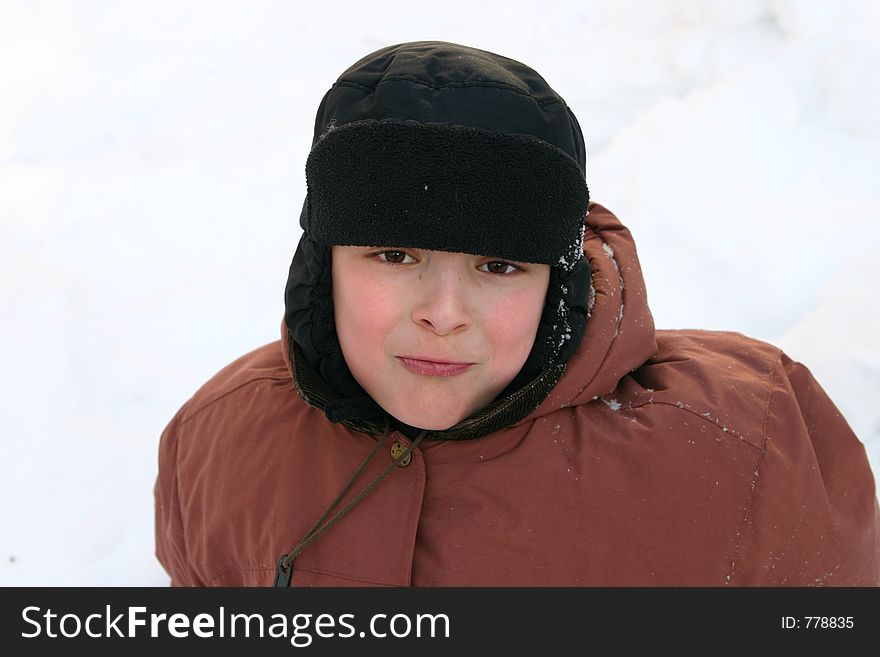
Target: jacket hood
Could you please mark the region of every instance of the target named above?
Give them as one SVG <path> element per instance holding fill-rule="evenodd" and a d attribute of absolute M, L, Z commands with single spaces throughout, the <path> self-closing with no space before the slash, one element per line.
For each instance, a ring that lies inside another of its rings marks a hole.
<path fill-rule="evenodd" d="M 589 263 L 592 279 L 586 302 L 589 320 L 577 349 L 562 369 L 561 377 L 551 377 L 555 384 L 539 405 L 509 426 L 515 426 L 535 419 L 561 408 L 589 403 L 597 397 L 614 390 L 621 378 L 641 365 L 658 351 L 653 320 L 648 304 L 645 285 L 635 245 L 629 230 L 610 211 L 593 202 L 585 219 L 584 253 Z M 301 394 L 302 382 L 291 356 L 291 343 L 286 322 L 281 323 L 281 346 L 284 360 Z M 444 431 L 431 433 L 433 438 L 442 439 L 444 434 L 455 435 L 459 429 L 457 425 Z M 317 405 L 305 395 L 307 402 Z"/>
<path fill-rule="evenodd" d="M 658 351 L 653 318 L 648 305 L 646 289 L 634 241 L 629 230 L 608 209 L 592 202 L 586 221 L 584 252 L 589 261 L 592 274 L 589 303 L 590 313 L 584 334 L 562 377 L 539 407 L 522 421 L 529 421 L 562 407 L 587 404 L 597 397 L 614 390 L 622 377 L 640 366 Z"/>

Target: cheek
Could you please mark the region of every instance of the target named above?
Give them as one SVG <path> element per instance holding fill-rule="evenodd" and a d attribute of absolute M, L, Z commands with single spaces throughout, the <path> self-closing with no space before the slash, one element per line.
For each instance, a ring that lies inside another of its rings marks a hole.
<path fill-rule="evenodd" d="M 347 359 L 351 356 L 355 358 L 364 356 L 381 348 L 385 337 L 394 326 L 399 310 L 395 295 L 382 287 L 374 285 L 362 278 L 354 277 L 346 280 L 344 284 L 334 288 L 334 314 L 337 332 Z"/>
<path fill-rule="evenodd" d="M 486 333 L 493 346 L 495 357 L 509 361 L 511 369 L 519 370 L 532 348 L 542 312 L 546 291 L 527 289 L 510 294 L 503 299 L 486 305 Z"/>

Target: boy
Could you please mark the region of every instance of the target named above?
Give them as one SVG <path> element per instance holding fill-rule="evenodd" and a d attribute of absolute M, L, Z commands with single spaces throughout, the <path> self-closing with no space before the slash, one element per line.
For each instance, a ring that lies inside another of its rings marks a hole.
<path fill-rule="evenodd" d="M 176 585 L 568 586 L 573 585 L 877 585 L 880 581 L 880 524 L 873 480 L 863 447 L 807 369 L 771 346 L 734 333 L 654 330 L 633 240 L 614 215 L 588 198 L 584 141 L 574 114 L 538 74 L 521 63 L 487 52 L 439 41 L 394 45 L 367 56 L 348 69 L 322 99 L 306 169 L 308 191 L 301 218 L 303 233 L 289 272 L 281 340 L 239 358 L 204 385 L 175 415 L 162 436 L 156 498 L 158 556 Z"/>

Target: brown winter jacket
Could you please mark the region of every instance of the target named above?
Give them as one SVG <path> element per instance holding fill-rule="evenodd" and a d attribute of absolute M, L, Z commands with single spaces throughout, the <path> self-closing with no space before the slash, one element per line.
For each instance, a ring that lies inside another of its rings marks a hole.
<path fill-rule="evenodd" d="M 595 299 L 582 341 L 556 386 L 536 409 L 508 427 L 472 440 L 437 440 L 427 435 L 408 466 L 397 468 L 371 494 L 296 559 L 291 586 L 329 586 L 796 585 L 880 585 L 880 523 L 873 479 L 863 446 L 808 370 L 772 346 L 735 333 L 654 330 L 635 247 L 628 230 L 604 207 L 591 204 L 585 250 L 591 262 Z M 282 323 L 282 339 L 243 356 L 213 377 L 182 407 L 162 434 L 156 490 L 156 554 L 176 585 L 271 586 L 278 557 L 292 548 L 325 510 L 376 443 L 376 437 L 333 423 L 299 396 Z M 387 449 L 368 468 L 348 496 L 352 497 L 391 462 Z M 411 441 L 396 431 L 386 443 Z"/>

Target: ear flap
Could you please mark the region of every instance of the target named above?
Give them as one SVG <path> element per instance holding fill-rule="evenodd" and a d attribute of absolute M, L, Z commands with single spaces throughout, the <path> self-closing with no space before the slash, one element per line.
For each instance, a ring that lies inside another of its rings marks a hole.
<path fill-rule="evenodd" d="M 367 399 L 376 406 L 352 375 L 344 358 L 335 328 L 332 291 L 332 260 L 331 247 L 318 244 L 303 233 L 291 263 L 285 294 L 285 321 L 290 335 L 311 367 L 333 390 L 342 400 L 355 399 L 359 400 Z M 330 421 L 338 421 L 345 413 L 339 410 Z M 359 409 L 364 405 L 359 401 Z"/>

